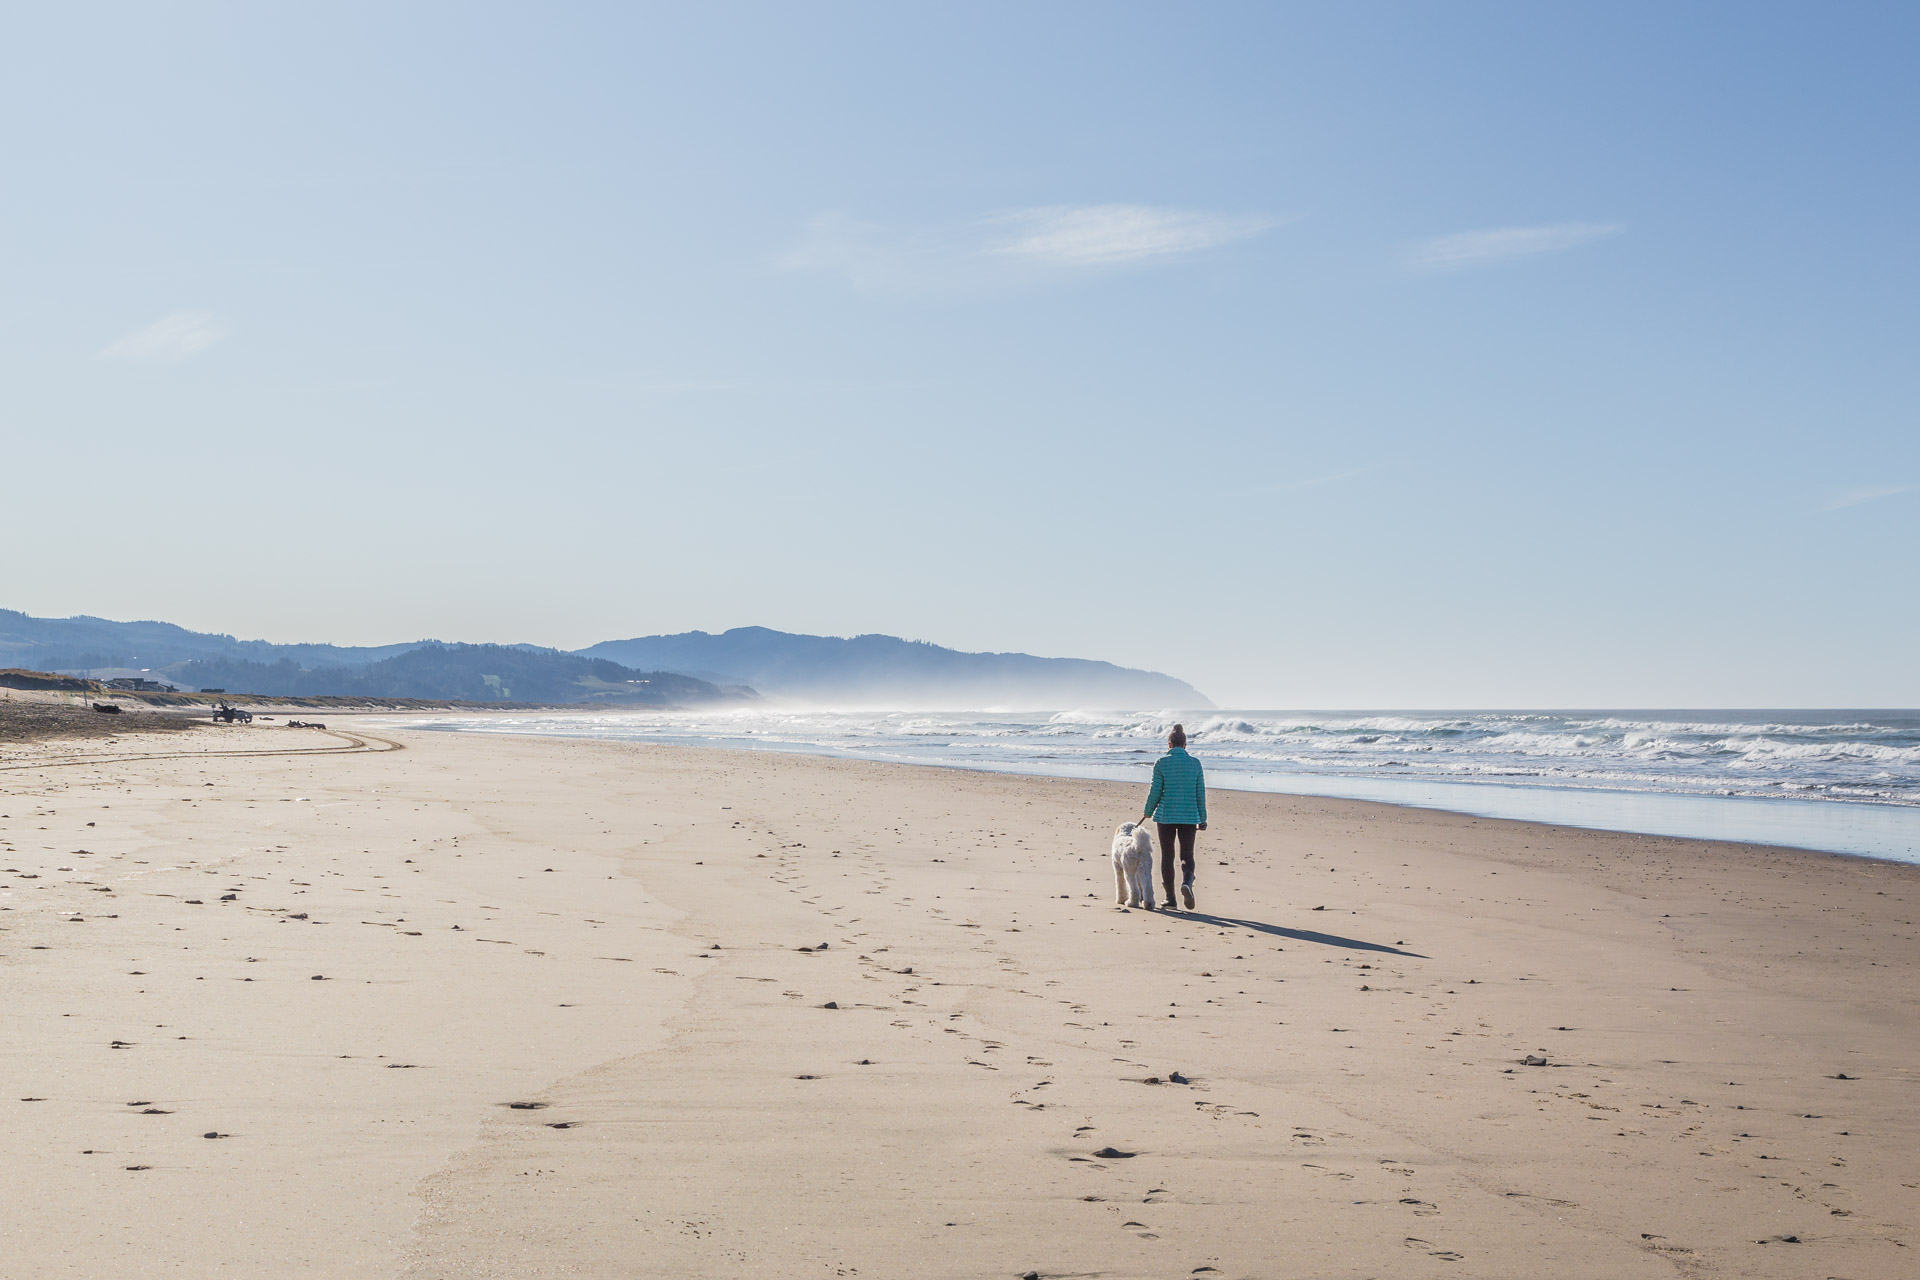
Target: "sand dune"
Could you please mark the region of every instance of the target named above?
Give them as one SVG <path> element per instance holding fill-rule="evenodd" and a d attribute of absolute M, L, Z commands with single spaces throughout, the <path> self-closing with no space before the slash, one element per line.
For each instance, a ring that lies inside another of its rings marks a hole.
<path fill-rule="evenodd" d="M 1919 1210 L 1915 1083 L 1918 868 L 1786 851 L 1563 830 L 1346 802 L 1221 793 L 1201 848 L 1200 913 L 1118 911 L 1104 854 L 1113 824 L 1138 811 L 1137 788 L 763 754 L 353 729 L 306 743 L 326 754 L 248 755 L 280 738 L 238 729 L 8 752 L 0 773 L 0 988 L 11 1016 L 0 1086 L 9 1157 L 0 1167 L 0 1275 L 597 1276 L 1909 1276 Z"/>

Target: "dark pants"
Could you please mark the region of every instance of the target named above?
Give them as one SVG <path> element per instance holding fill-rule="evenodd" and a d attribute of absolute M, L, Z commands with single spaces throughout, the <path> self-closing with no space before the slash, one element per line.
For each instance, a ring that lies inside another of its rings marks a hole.
<path fill-rule="evenodd" d="M 1195 873 L 1195 857 L 1196 825 L 1158 823 L 1158 837 L 1161 854 L 1162 879 L 1165 890 L 1165 899 L 1172 903 L 1175 893 L 1175 844 L 1177 835 L 1183 876 L 1181 883 L 1191 883 Z"/>

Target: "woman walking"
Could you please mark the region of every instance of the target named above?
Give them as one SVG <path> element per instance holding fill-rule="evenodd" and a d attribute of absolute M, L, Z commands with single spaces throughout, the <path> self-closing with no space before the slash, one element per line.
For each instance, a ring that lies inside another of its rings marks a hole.
<path fill-rule="evenodd" d="M 1195 910 L 1194 888 L 1196 830 L 1207 829 L 1205 786 L 1201 763 L 1186 752 L 1186 736 L 1183 725 L 1175 724 L 1168 737 L 1168 752 L 1154 764 L 1152 783 L 1141 821 L 1157 819 L 1165 902 L 1170 906 L 1174 904 L 1175 848 L 1177 839 L 1182 870 L 1181 899 L 1186 910 Z"/>

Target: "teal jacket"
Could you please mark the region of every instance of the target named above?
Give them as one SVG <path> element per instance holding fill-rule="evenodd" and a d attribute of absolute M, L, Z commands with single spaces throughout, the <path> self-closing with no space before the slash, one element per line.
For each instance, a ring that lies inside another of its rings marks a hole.
<path fill-rule="evenodd" d="M 1167 824 L 1203 824 L 1207 822 L 1205 787 L 1202 765 L 1182 748 L 1170 748 L 1166 755 L 1155 763 L 1151 788 L 1143 810 L 1148 817 Z"/>

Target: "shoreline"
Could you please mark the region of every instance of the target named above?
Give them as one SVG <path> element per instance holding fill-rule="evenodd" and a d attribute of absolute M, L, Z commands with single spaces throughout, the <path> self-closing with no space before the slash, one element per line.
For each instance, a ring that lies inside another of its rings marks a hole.
<path fill-rule="evenodd" d="M 1726 795 L 1539 784 L 1312 774 L 1246 774 L 1216 763 L 1209 766 L 1209 790 L 1360 800 L 1383 805 L 1584 830 L 1746 844 L 1906 864 L 1920 864 L 1920 806 L 1884 802 Z M 804 743 L 747 743 L 668 736 L 640 738 L 462 727 L 458 725 L 415 725 L 417 731 L 535 737 L 556 741 L 610 741 L 705 749 L 757 751 L 1027 777 L 1134 783 L 1103 767 L 1040 767 L 888 757 L 878 753 Z M 1655 813 L 1636 822 L 1595 812 L 1609 803 L 1617 810 L 1634 808 Z M 1836 833 L 1820 844 L 1792 838 L 1812 830 Z M 1421 800 L 1420 794 L 1449 794 L 1463 803 Z M 1739 833 L 1779 832 L 1778 839 Z M 1719 834 L 1730 822 L 1736 834 Z"/>

